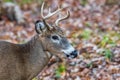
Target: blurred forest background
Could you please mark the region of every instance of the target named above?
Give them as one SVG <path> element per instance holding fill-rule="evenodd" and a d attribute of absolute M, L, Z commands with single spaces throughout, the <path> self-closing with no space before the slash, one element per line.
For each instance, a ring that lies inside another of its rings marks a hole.
<path fill-rule="evenodd" d="M 48 11 L 48 7 L 50 7 L 53 11 L 57 9 L 58 5 L 59 5 L 64 8 L 63 12 L 61 13 L 66 14 L 66 10 L 70 9 L 70 18 L 60 23 L 60 27 L 63 29 L 72 45 L 78 49 L 80 53 L 78 57 L 75 59 L 70 61 L 68 60 L 58 65 L 57 63 L 54 64 L 49 67 L 47 67 L 35 78 L 32 80 L 120 80 L 120 0 L 4 0 L 0 0 L 0 40 L 4 40 L 15 43 L 24 43 L 29 40 L 32 36 L 36 34 L 34 28 L 34 24 L 36 20 L 41 20 L 40 11 L 40 7 L 43 1 L 45 1 L 46 5 L 45 12 L 46 14 Z M 53 23 L 57 18 L 57 16 L 51 18 L 48 22 Z"/>

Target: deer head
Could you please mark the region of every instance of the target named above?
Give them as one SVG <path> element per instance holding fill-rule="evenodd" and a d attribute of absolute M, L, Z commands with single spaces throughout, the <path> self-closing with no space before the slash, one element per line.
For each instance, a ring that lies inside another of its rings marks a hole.
<path fill-rule="evenodd" d="M 49 18 L 57 13 L 63 9 L 59 8 L 55 11 L 51 13 L 50 7 L 49 10 L 48 15 L 44 16 L 43 14 L 44 6 L 44 2 L 41 7 L 41 14 L 42 20 L 40 21 L 41 20 L 36 21 L 35 25 L 35 29 L 40 38 L 41 41 L 44 49 L 45 50 L 53 54 L 54 55 L 60 54 L 64 53 L 67 57 L 72 58 L 78 57 L 77 56 L 78 53 L 77 50 L 72 47 L 72 46 L 68 41 L 65 36 L 63 32 L 60 28 L 59 26 L 58 28 L 58 23 L 63 20 L 68 18 L 70 16 L 70 12 L 68 11 L 67 10 L 67 15 L 58 19 L 55 21 L 55 25 L 54 26 L 49 24 L 49 23 L 46 22 L 47 18 L 48 20 Z"/>

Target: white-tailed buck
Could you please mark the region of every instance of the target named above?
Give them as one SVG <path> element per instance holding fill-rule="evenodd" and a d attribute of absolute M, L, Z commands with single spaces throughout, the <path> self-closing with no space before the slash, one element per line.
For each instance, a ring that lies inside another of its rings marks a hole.
<path fill-rule="evenodd" d="M 44 16 L 43 13 L 44 2 L 41 7 L 41 14 L 42 20 L 40 21 L 36 21 L 35 25 L 35 29 L 37 33 L 31 40 L 24 44 L 14 44 L 9 42 L 1 41 L 0 42 L 0 80 L 30 80 L 39 74 L 42 70 L 48 63 L 52 55 L 64 54 L 69 58 L 73 58 L 77 57 L 77 50 L 74 49 L 68 41 L 64 35 L 62 31 L 58 26 L 59 21 L 61 21 L 69 17 L 70 14 L 69 11 L 68 11 L 66 16 L 63 17 L 56 20 L 55 25 L 56 26 L 52 26 L 46 22 L 46 19 L 50 18 L 52 16 L 62 10 L 59 7 L 55 12 L 51 13 L 49 9 L 49 12 L 47 16 Z"/>

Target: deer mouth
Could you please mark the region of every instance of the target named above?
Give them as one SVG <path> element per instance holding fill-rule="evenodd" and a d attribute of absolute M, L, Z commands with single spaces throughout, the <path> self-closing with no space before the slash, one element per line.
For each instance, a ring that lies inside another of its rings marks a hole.
<path fill-rule="evenodd" d="M 67 56 L 65 57 L 72 58 L 76 58 L 78 55 L 78 51 L 71 46 L 67 49 L 61 51 Z"/>

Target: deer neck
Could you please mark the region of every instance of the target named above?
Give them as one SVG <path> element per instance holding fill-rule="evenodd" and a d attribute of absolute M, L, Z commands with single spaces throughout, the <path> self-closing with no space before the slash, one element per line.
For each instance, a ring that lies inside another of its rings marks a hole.
<path fill-rule="evenodd" d="M 48 56 L 49 54 L 48 55 L 47 50 L 46 52 L 42 43 L 43 42 L 39 40 L 39 35 L 37 35 L 33 37 L 30 41 L 25 44 L 22 44 L 21 47 L 20 51 L 21 49 L 23 54 L 24 52 L 25 62 L 26 60 L 25 64 L 26 62 L 25 66 L 28 68 L 26 68 L 27 70 L 27 76 L 28 74 L 30 78 L 29 79 L 33 77 L 33 76 L 37 76 L 40 71 L 43 70 L 43 69 L 48 63 L 51 57 L 52 56 Z"/>

